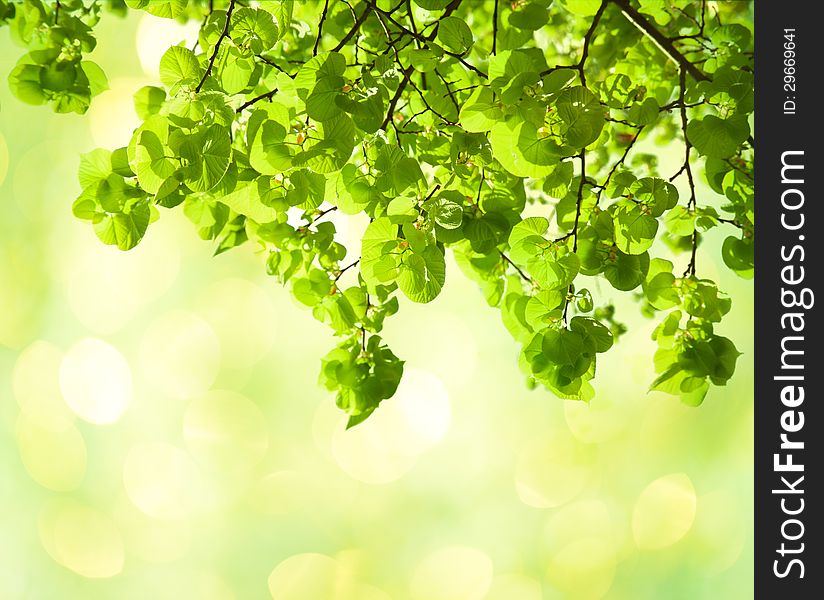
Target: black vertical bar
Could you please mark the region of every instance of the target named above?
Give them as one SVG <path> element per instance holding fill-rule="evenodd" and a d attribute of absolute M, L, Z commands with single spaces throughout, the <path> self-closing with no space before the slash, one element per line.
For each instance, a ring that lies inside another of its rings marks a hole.
<path fill-rule="evenodd" d="M 755 598 L 769 600 L 824 598 L 824 537 L 821 533 L 824 485 L 821 479 L 822 445 L 822 401 L 817 380 L 824 368 L 818 342 L 821 330 L 820 311 L 813 298 L 824 302 L 821 292 L 824 232 L 819 230 L 821 195 L 817 185 L 822 172 L 820 124 L 824 118 L 821 102 L 824 24 L 819 15 L 819 1 L 759 1 L 755 9 L 755 220 L 756 224 L 755 333 Z"/>

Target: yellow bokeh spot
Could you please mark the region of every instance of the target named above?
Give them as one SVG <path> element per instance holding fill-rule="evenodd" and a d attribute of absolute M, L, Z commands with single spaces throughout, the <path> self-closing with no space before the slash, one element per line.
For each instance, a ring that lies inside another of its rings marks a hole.
<path fill-rule="evenodd" d="M 250 503 L 257 510 L 266 514 L 279 515 L 288 514 L 300 510 L 322 495 L 322 487 L 310 479 L 303 470 L 285 470 L 268 474 L 257 482 L 251 490 Z"/>
<path fill-rule="evenodd" d="M 191 597 L 200 600 L 236 600 L 237 597 L 228 583 L 222 578 L 215 573 L 203 572 L 192 574 L 191 580 L 186 587 L 190 590 Z"/>
<path fill-rule="evenodd" d="M 751 522 L 752 514 L 742 508 L 746 503 L 743 498 L 737 498 L 730 492 L 719 490 L 699 497 L 697 503 L 697 514 L 693 529 L 694 538 L 701 549 L 702 559 L 708 573 L 720 573 L 732 567 L 741 557 L 746 539 L 746 533 Z"/>
<path fill-rule="evenodd" d="M 172 285 L 179 272 L 180 252 L 178 247 L 169 243 L 156 233 L 163 230 L 163 222 L 152 226 L 153 234 L 145 239 L 135 248 L 125 253 L 112 246 L 103 246 L 96 237 L 85 234 L 80 240 L 75 250 L 65 254 L 62 270 L 66 273 L 66 295 L 72 311 L 87 328 L 99 334 L 110 334 L 119 330 L 132 320 L 144 304 L 162 295 Z"/>
<path fill-rule="evenodd" d="M 67 404 L 77 416 L 91 423 L 98 424 L 109 424 L 118 420 L 129 405 L 132 395 L 132 379 L 129 365 L 117 349 L 101 340 L 90 337 L 77 342 L 68 351 L 61 364 L 59 377 L 62 394 Z"/>
<path fill-rule="evenodd" d="M 276 338 L 277 319 L 273 303 L 267 294 L 258 286 L 246 280 L 235 278 L 221 281 L 209 288 L 198 304 L 198 312 L 212 327 L 220 339 L 223 350 L 223 363 L 230 368 L 249 368 L 258 363 L 270 350 Z"/>
<path fill-rule="evenodd" d="M 154 78 L 159 77 L 159 63 L 165 51 L 171 46 L 184 42 L 190 49 L 197 40 L 200 23 L 194 19 L 183 25 L 175 20 L 158 17 L 144 13 L 139 23 L 136 38 L 137 53 L 142 68 L 145 74 Z"/>
<path fill-rule="evenodd" d="M 63 359 L 63 354 L 56 346 L 44 341 L 36 341 L 22 351 L 17 357 L 12 376 L 12 384 L 13 392 L 22 412 L 34 423 L 53 431 L 61 431 L 71 426 L 75 419 L 74 415 L 64 402 L 60 389 L 59 378 L 60 365 Z"/>
<path fill-rule="evenodd" d="M 207 465 L 236 474 L 242 474 L 255 467 L 264 457 L 269 447 L 268 426 L 265 416 L 257 406 L 247 398 L 237 393 L 228 391 L 212 391 L 190 403 L 185 413 L 183 427 L 184 438 L 189 449 L 196 458 Z"/>
<path fill-rule="evenodd" d="M 277 565 L 268 578 L 268 587 L 273 600 L 307 600 L 311 599 L 336 600 L 357 600 L 356 591 L 358 586 L 352 574 L 341 565 L 337 560 L 322 554 L 307 553 L 292 556 Z"/>
<path fill-rule="evenodd" d="M 221 350 L 219 341 L 214 331 L 203 319 L 187 312 L 175 311 L 162 316 L 152 323 L 141 342 L 140 349 L 140 361 L 144 376 L 166 394 L 175 398 L 190 398 L 202 395 L 210 388 L 216 377 L 221 358 Z"/>
<path fill-rule="evenodd" d="M 154 519 L 141 511 L 125 498 L 121 498 L 116 507 L 113 516 L 118 527 L 122 534 L 128 554 L 150 563 L 168 563 L 178 560 L 186 555 L 191 547 L 192 535 L 192 527 L 188 521 L 182 520 L 175 521 Z"/>
<path fill-rule="evenodd" d="M 415 569 L 410 584 L 410 600 L 482 600 L 490 589 L 493 578 L 493 562 L 484 552 L 477 549 L 463 546 L 452 546 L 439 549 L 425 558 Z"/>
<path fill-rule="evenodd" d="M 32 147 L 16 159 L 16 165 L 11 183 L 14 197 L 22 213 L 37 223 L 48 223 L 49 229 L 58 224 L 55 220 L 55 199 L 65 199 L 69 202 L 80 190 L 77 182 L 77 157 L 79 140 L 70 141 L 63 139 L 44 141 Z"/>
<path fill-rule="evenodd" d="M 619 550 L 627 537 L 628 525 L 628 519 L 623 514 L 617 515 L 615 510 L 602 500 L 588 499 L 570 503 L 553 512 L 547 522 L 545 530 L 545 539 L 554 548 L 560 548 L 580 539 L 599 539 L 616 554 Z"/>
<path fill-rule="evenodd" d="M 599 600 L 605 597 L 613 583 L 616 567 L 616 559 L 611 545 L 599 538 L 582 538 L 565 545 L 551 558 L 546 576 L 550 583 L 564 594 L 566 600 Z"/>
<path fill-rule="evenodd" d="M 496 576 L 493 580 L 488 594 L 484 596 L 484 600 L 543 600 L 542 586 L 540 582 L 524 575 L 516 574 L 505 574 Z"/>
<path fill-rule="evenodd" d="M 389 401 L 383 402 L 368 419 L 351 430 L 345 430 L 346 417 L 339 416 L 338 425 L 332 435 L 332 455 L 339 466 L 353 478 L 367 483 L 382 484 L 397 480 L 413 467 L 418 456 L 429 449 L 446 435 L 451 417 L 451 409 L 448 393 L 442 382 L 429 372 L 410 369 L 405 374 L 395 396 Z"/>
<path fill-rule="evenodd" d="M 624 428 L 629 418 L 626 406 L 613 402 L 607 390 L 599 389 L 593 399 L 588 402 L 584 402 L 568 400 L 564 402 L 564 412 L 567 425 L 574 436 L 579 440 L 585 443 L 602 443 L 616 437 Z"/>
<path fill-rule="evenodd" d="M 148 515 L 160 519 L 185 519 L 198 505 L 203 485 L 197 465 L 183 450 L 164 442 L 148 442 L 133 446 L 126 457 L 123 469 L 123 482 L 128 496 L 135 506 Z"/>
<path fill-rule="evenodd" d="M 696 513 L 696 494 L 691 480 L 686 474 L 678 473 L 664 476 L 652 482 L 643 490 L 635 504 L 632 516 L 632 531 L 636 544 L 640 549 L 655 550 L 670 546 L 683 538 L 689 531 L 693 524 Z"/>
<path fill-rule="evenodd" d="M 84 440 L 80 432 L 72 425 L 58 431 L 49 430 L 40 426 L 22 414 L 16 423 L 16 437 L 21 459 L 27 471 L 35 481 L 44 487 L 54 491 L 64 492 L 73 490 L 79 486 L 85 474 L 87 462 L 87 452 Z"/>
<path fill-rule="evenodd" d="M 88 112 L 88 116 L 92 138 L 96 146 L 113 150 L 126 145 L 133 132 L 141 123 L 134 110 L 133 95 L 137 90 L 151 82 L 150 80 L 129 78 L 114 78 L 109 81 L 109 88 L 94 99 Z"/>
<path fill-rule="evenodd" d="M 515 482 L 518 495 L 525 504 L 539 508 L 557 507 L 575 498 L 584 488 L 591 476 L 593 457 L 592 449 L 585 446 L 573 438 L 565 430 L 557 429 L 528 443 L 520 452 L 515 471 Z"/>
<path fill-rule="evenodd" d="M 119 532 L 112 519 L 103 513 L 74 501 L 58 501 L 45 509 L 41 514 L 39 521 L 39 530 L 41 542 L 48 553 L 56 562 L 82 576 L 89 578 L 109 578 L 117 575 L 122 571 L 124 564 L 124 546 Z"/>

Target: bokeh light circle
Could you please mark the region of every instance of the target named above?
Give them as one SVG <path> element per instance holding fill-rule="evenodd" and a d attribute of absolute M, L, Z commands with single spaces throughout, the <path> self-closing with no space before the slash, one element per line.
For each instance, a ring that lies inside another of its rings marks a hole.
<path fill-rule="evenodd" d="M 437 550 L 422 560 L 415 569 L 410 582 L 410 600 L 483 600 L 492 585 L 493 575 L 493 564 L 488 555 L 478 549 L 464 546 L 448 546 Z"/>
<path fill-rule="evenodd" d="M 525 504 L 538 508 L 549 508 L 559 506 L 573 499 L 583 490 L 591 475 L 593 459 L 592 450 L 576 440 L 565 430 L 558 428 L 525 444 L 518 456 L 515 472 L 515 482 L 518 495 Z"/>
<path fill-rule="evenodd" d="M 63 355 L 60 349 L 48 342 L 40 340 L 29 345 L 18 355 L 12 374 L 12 390 L 21 410 L 30 420 L 47 429 L 54 431 L 60 431 L 70 427 L 75 420 L 75 416 L 63 399 L 60 388 L 59 373 Z"/>
<path fill-rule="evenodd" d="M 147 515 L 160 519 L 184 519 L 190 516 L 199 503 L 199 495 L 203 487 L 201 476 L 196 465 L 186 452 L 170 444 L 163 442 L 145 442 L 132 447 L 126 457 L 123 469 L 123 482 L 128 496 L 134 505 Z"/>
<path fill-rule="evenodd" d="M 638 548 L 646 550 L 658 550 L 672 545 L 681 540 L 689 531 L 695 519 L 697 502 L 695 489 L 689 477 L 683 473 L 675 473 L 658 478 L 647 485 L 636 501 L 632 516 L 632 530 L 634 539 Z"/>
<path fill-rule="evenodd" d="M 171 46 L 184 42 L 187 47 L 191 47 L 198 40 L 199 22 L 195 20 L 182 24 L 174 20 L 157 17 L 149 14 L 144 14 L 141 18 L 137 31 L 136 42 L 137 52 L 141 67 L 146 75 L 155 78 L 159 78 L 159 63 L 165 51 Z"/>
<path fill-rule="evenodd" d="M 161 316 L 152 323 L 144 335 L 140 345 L 140 362 L 144 377 L 150 381 L 164 393 L 174 398 L 191 398 L 205 394 L 216 378 L 221 359 L 221 349 L 219 340 L 211 326 L 201 318 L 191 313 L 183 311 L 174 311 Z"/>
<path fill-rule="evenodd" d="M 269 590 L 273 600 L 306 600 L 310 599 L 339 600 L 355 600 L 356 583 L 352 574 L 335 559 L 325 555 L 313 553 L 293 555 L 279 563 L 271 573 L 268 579 Z"/>
<path fill-rule="evenodd" d="M 124 545 L 120 534 L 113 520 L 106 514 L 73 500 L 61 500 L 47 507 L 41 514 L 39 521 L 39 529 L 41 542 L 48 553 L 56 562 L 82 576 L 88 578 L 108 578 L 116 576 L 122 571 L 125 560 Z"/>
<path fill-rule="evenodd" d="M 230 278 L 218 282 L 207 289 L 198 303 L 198 314 L 208 322 L 220 339 L 223 350 L 223 362 L 226 367 L 238 369 L 254 367 L 270 350 L 276 340 L 277 328 L 277 316 L 272 301 L 263 289 L 251 282 L 240 278 Z"/>
<path fill-rule="evenodd" d="M 132 398 L 132 376 L 128 363 L 118 350 L 104 341 L 93 338 L 86 338 L 77 342 L 67 352 L 60 366 L 60 388 L 67 404 L 77 416 L 91 423 L 102 425 L 116 422 L 126 410 Z"/>
<path fill-rule="evenodd" d="M 451 417 L 449 395 L 443 383 L 431 373 L 410 368 L 405 374 L 396 394 L 393 398 L 382 403 L 366 421 L 349 430 L 345 429 L 346 417 L 340 418 L 339 424 L 332 435 L 332 455 L 339 466 L 354 479 L 370 484 L 384 484 L 397 480 L 413 467 L 418 456 L 443 439 L 448 430 Z"/>
<path fill-rule="evenodd" d="M 84 438 L 74 425 L 69 425 L 65 428 L 57 431 L 45 429 L 22 414 L 17 421 L 15 432 L 21 459 L 27 471 L 34 480 L 45 488 L 59 492 L 72 491 L 79 486 L 86 472 L 87 460 L 87 451 Z"/>
<path fill-rule="evenodd" d="M 254 468 L 264 457 L 269 446 L 269 441 L 267 421 L 261 410 L 252 401 L 238 393 L 229 391 L 211 391 L 201 397 L 191 401 L 184 416 L 183 433 L 187 447 L 198 460 L 207 465 L 237 474 Z"/>

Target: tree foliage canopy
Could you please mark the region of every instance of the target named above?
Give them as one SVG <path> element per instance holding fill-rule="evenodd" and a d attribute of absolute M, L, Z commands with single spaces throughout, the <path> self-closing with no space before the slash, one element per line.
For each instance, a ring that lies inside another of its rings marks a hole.
<path fill-rule="evenodd" d="M 732 304 L 712 280 L 701 276 L 695 253 L 705 231 L 721 226 L 729 231 L 720 254 L 725 265 L 745 279 L 753 276 L 753 140 L 749 126 L 753 105 L 752 38 L 744 3 L 710 3 L 694 0 L 371 0 L 61 0 L 0 0 L 0 20 L 26 52 L 8 77 L 11 90 L 23 102 L 48 105 L 57 112 L 83 112 L 106 85 L 105 73 L 85 56 L 95 47 L 94 28 L 104 11 L 142 10 L 163 18 L 202 20 L 196 47 L 171 46 L 160 60 L 160 87 L 144 87 L 135 93 L 135 110 L 143 121 L 122 149 L 92 151 L 82 157 L 79 176 L 83 191 L 72 209 L 106 243 L 127 250 L 138 244 L 164 209 L 181 209 L 219 253 L 247 243 L 263 251 L 267 269 L 341 339 L 322 360 L 321 379 L 356 425 L 396 392 L 404 365 L 379 337 L 385 319 L 399 310 L 398 294 L 421 304 L 436 299 L 446 282 L 447 247 L 464 274 L 477 282 L 488 304 L 500 310 L 505 326 L 521 345 L 520 363 L 531 384 L 540 384 L 561 398 L 589 400 L 598 354 L 608 351 L 624 330 L 613 309 L 590 290 L 599 282 L 637 298 L 644 313 L 657 317 L 654 389 L 678 395 L 688 404 L 701 404 L 710 385 L 724 385 L 733 374 L 739 353 L 732 341 L 713 332 Z M 333 211 L 370 219 L 359 248 L 344 248 L 327 216 Z M 676 173 L 660 173 L 657 155 L 642 151 L 645 140 L 677 147 L 684 160 Z M 727 202 L 718 209 L 699 199 L 695 183 L 700 176 Z"/>

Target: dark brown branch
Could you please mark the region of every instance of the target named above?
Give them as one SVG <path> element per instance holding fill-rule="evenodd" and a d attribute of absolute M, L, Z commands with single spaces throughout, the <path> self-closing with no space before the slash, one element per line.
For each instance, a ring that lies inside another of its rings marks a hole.
<path fill-rule="evenodd" d="M 334 282 L 336 282 L 342 277 L 345 272 L 359 264 L 360 260 L 360 258 L 338 271 L 338 274 L 334 277 Z"/>
<path fill-rule="evenodd" d="M 334 52 L 339 52 L 352 38 L 360 29 L 360 28 L 367 18 L 371 9 L 367 6 L 355 22 L 353 26 L 332 50 Z"/>
<path fill-rule="evenodd" d="M 218 54 L 221 44 L 228 35 L 230 26 L 231 18 L 235 5 L 235 0 L 231 0 L 227 9 L 225 24 L 222 31 L 216 43 L 208 64 L 207 68 L 195 89 L 196 92 L 200 92 L 207 78 L 211 72 Z"/>
<path fill-rule="evenodd" d="M 696 81 L 705 81 L 710 78 L 701 71 L 680 52 L 676 48 L 671 40 L 664 35 L 643 15 L 634 7 L 631 5 L 630 0 L 608 0 L 618 6 L 627 19 L 631 22 L 654 42 L 666 55 L 683 69 L 685 69 Z"/>
<path fill-rule="evenodd" d="M 322 211 L 314 216 L 309 222 L 307 226 L 311 226 L 326 215 L 334 211 L 338 210 L 338 206 L 333 206 L 329 208 Z"/>
<path fill-rule="evenodd" d="M 583 199 L 583 193 L 586 176 L 586 150 L 583 148 L 579 156 L 581 163 L 581 172 L 577 195 L 576 207 L 576 211 L 573 229 L 573 252 L 577 252 L 578 233 L 578 229 Z"/>
<path fill-rule="evenodd" d="M 687 127 L 688 123 L 687 110 L 685 103 L 687 67 L 682 67 L 679 72 L 679 93 L 681 125 L 684 140 L 685 152 L 684 164 L 675 177 L 682 172 L 686 172 L 690 191 L 690 197 L 688 201 L 688 208 L 691 213 L 694 213 L 696 206 L 696 195 L 695 184 L 690 163 L 690 157 L 691 145 L 687 136 Z M 696 271 L 696 254 L 698 242 L 698 233 L 694 228 L 691 239 L 691 257 L 683 276 L 691 275 L 694 276 Z"/>
<path fill-rule="evenodd" d="M 428 36 L 424 36 L 407 28 L 392 16 L 391 11 L 386 11 L 381 9 L 375 4 L 373 0 L 364 0 L 364 2 L 374 10 L 377 14 L 386 18 L 401 31 L 402 34 L 409 36 L 420 43 L 427 45 L 437 36 L 437 26 Z M 464 66 L 484 79 L 488 79 L 488 75 L 476 67 L 465 60 L 462 55 L 445 49 L 442 49 L 445 54 L 456 59 Z M 448 6 L 446 11 L 442 17 L 441 16 L 438 22 L 448 16 Z"/>
<path fill-rule="evenodd" d="M 267 99 L 271 101 L 273 96 L 278 90 L 276 88 L 272 90 L 259 95 L 251 99 L 244 103 L 236 109 L 236 113 L 240 113 L 247 108 L 253 105 L 262 100 Z"/>
<path fill-rule="evenodd" d="M 589 54 L 589 47 L 596 29 L 605 10 L 609 0 L 602 0 L 601 4 L 598 9 L 588 30 L 585 35 L 583 45 L 582 55 L 577 67 L 581 81 L 583 86 L 586 87 L 585 64 Z"/>
<path fill-rule="evenodd" d="M 395 93 L 390 102 L 386 117 L 381 126 L 381 130 L 386 130 L 387 125 L 391 122 L 393 117 L 395 108 L 406 86 L 409 82 L 413 71 L 413 66 L 411 65 L 403 70 L 403 77 Z"/>
<path fill-rule="evenodd" d="M 531 284 L 533 283 L 530 277 L 525 274 L 502 250 L 498 250 L 499 254 L 504 261 L 514 268 L 519 275 L 526 281 Z"/>
<path fill-rule="evenodd" d="M 493 38 L 491 54 L 494 55 L 496 54 L 497 43 L 499 11 L 499 0 L 494 0 L 493 19 Z"/>
<path fill-rule="evenodd" d="M 641 126 L 637 131 L 635 135 L 629 143 L 620 159 L 613 165 L 606 178 L 603 184 L 596 186 L 601 190 L 605 190 L 609 184 L 618 167 L 625 163 L 629 153 L 632 149 L 639 138 L 645 126 Z"/>
<path fill-rule="evenodd" d="M 318 27 L 318 31 L 316 39 L 313 48 L 312 56 L 316 56 L 318 51 L 320 41 L 322 36 L 323 26 L 325 22 L 327 16 L 329 4 L 329 0 L 325 0 L 324 7 L 320 19 Z"/>

